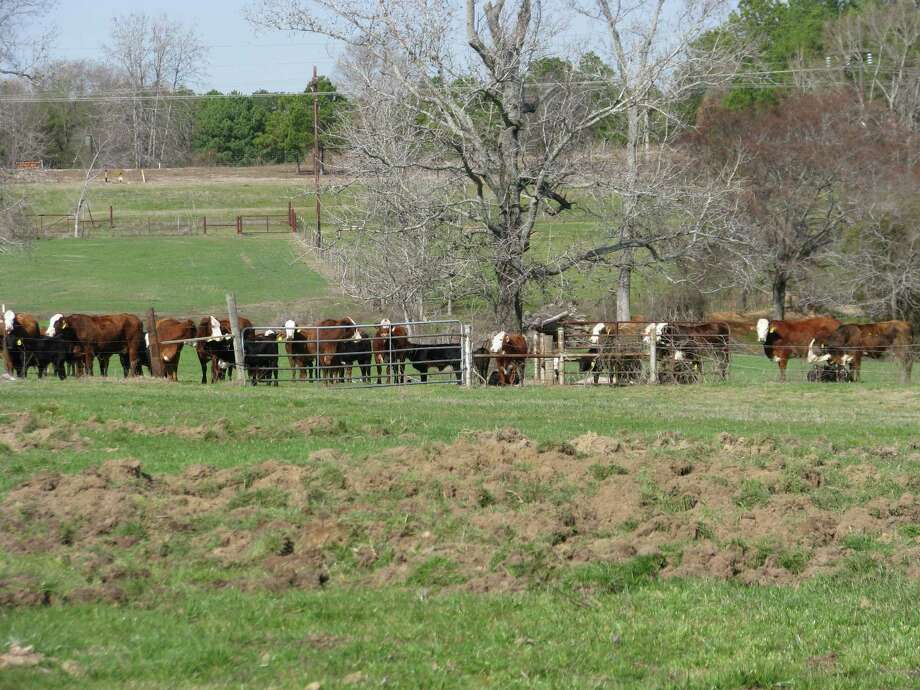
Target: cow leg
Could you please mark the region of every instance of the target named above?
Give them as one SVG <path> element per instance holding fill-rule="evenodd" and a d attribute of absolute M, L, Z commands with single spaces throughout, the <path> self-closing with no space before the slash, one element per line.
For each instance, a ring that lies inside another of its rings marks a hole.
<path fill-rule="evenodd" d="M 777 363 L 779 370 L 779 382 L 786 382 L 786 369 L 788 362 L 787 357 L 780 356 Z"/>
<path fill-rule="evenodd" d="M 207 358 L 199 356 L 199 360 L 201 371 L 201 383 L 206 385 L 207 381 Z"/>

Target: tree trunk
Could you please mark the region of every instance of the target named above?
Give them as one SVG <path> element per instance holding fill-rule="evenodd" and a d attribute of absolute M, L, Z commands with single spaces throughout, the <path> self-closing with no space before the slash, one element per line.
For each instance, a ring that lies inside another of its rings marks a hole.
<path fill-rule="evenodd" d="M 624 264 L 620 269 L 617 290 L 617 321 L 629 321 L 631 318 L 630 299 L 632 262 Z"/>
<path fill-rule="evenodd" d="M 497 289 L 497 298 L 495 304 L 495 315 L 498 329 L 514 332 L 521 332 L 523 327 L 523 310 L 520 284 L 517 280 L 511 264 L 502 262 L 496 267 Z"/>
<path fill-rule="evenodd" d="M 781 320 L 785 318 L 785 304 L 788 279 L 784 274 L 776 274 L 773 279 L 772 291 L 773 299 L 773 314 L 775 319 Z"/>

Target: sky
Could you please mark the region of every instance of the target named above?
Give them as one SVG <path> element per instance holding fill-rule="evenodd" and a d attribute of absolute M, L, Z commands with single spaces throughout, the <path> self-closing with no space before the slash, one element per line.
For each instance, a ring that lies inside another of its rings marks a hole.
<path fill-rule="evenodd" d="M 54 27 L 53 57 L 60 59 L 100 59 L 104 57 L 103 46 L 109 34 L 114 17 L 136 10 L 152 15 L 164 13 L 170 18 L 195 27 L 208 47 L 209 64 L 206 75 L 199 84 L 192 85 L 196 91 L 203 92 L 213 88 L 225 92 L 232 90 L 248 93 L 260 89 L 275 91 L 302 91 L 309 81 L 314 63 L 320 74 L 334 74 L 337 51 L 335 44 L 316 35 L 258 31 L 244 18 L 243 10 L 250 3 L 246 0 L 149 0 L 142 2 L 107 0 L 58 0 L 58 6 L 47 19 Z"/>

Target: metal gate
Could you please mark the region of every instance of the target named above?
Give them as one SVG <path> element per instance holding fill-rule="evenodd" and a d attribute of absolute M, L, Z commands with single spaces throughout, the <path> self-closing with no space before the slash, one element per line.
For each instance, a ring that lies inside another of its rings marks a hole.
<path fill-rule="evenodd" d="M 338 385 L 353 388 L 376 386 L 435 385 L 441 384 L 466 385 L 470 382 L 469 327 L 456 320 L 356 323 L 349 319 L 337 321 L 324 321 L 319 324 L 299 324 L 291 320 L 281 325 L 255 326 L 242 329 L 241 335 L 245 375 L 251 385 L 310 384 Z"/>

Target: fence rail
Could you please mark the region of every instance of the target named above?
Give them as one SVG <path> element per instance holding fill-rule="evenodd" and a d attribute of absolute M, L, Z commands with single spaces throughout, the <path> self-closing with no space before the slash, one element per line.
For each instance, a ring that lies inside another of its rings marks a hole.
<path fill-rule="evenodd" d="M 286 211 L 259 213 L 231 212 L 218 216 L 205 214 L 187 213 L 168 216 L 161 213 L 142 213 L 130 212 L 124 215 L 118 214 L 113 206 L 108 207 L 107 216 L 95 217 L 87 208 L 78 219 L 74 212 L 62 213 L 37 213 L 29 215 L 32 226 L 32 236 L 47 239 L 74 237 L 75 226 L 80 238 L 113 236 L 122 237 L 207 235 L 217 230 L 232 229 L 236 235 L 297 233 L 300 221 L 293 203 L 289 201 Z"/>

